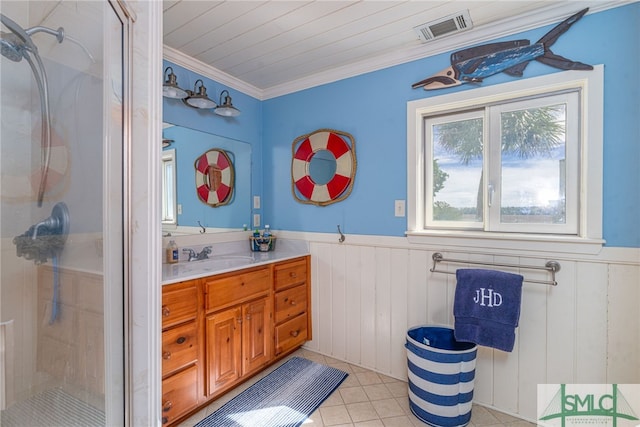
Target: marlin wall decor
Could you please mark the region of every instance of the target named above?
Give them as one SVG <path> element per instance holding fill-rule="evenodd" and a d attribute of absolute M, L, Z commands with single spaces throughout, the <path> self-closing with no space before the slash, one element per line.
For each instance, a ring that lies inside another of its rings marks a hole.
<path fill-rule="evenodd" d="M 534 44 L 530 44 L 529 40 L 524 39 L 486 44 L 454 52 L 450 58 L 451 66 L 446 69 L 412 85 L 413 89 L 422 87 L 426 90 L 438 89 L 456 86 L 466 83 L 480 83 L 487 77 L 503 72 L 511 76 L 522 77 L 524 70 L 530 61 L 535 60 L 558 69 L 569 70 L 592 70 L 593 66 L 583 63 L 569 60 L 552 52 L 550 48 L 560 36 L 564 33 L 587 12 L 588 7 L 561 22 Z"/>

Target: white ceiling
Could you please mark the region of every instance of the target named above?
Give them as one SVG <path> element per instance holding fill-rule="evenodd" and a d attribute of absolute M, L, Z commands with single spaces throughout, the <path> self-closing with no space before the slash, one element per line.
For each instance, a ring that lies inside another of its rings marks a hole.
<path fill-rule="evenodd" d="M 342 0 L 294 1 L 244 1 L 164 0 L 164 55 L 166 59 L 263 99 L 424 57 L 563 20 L 584 7 L 590 7 L 590 13 L 624 4 L 630 1 L 537 0 L 523 1 L 489 0 L 347 1 Z M 465 10 L 468 9 L 474 27 L 470 30 L 424 43 L 420 41 L 413 27 Z"/>

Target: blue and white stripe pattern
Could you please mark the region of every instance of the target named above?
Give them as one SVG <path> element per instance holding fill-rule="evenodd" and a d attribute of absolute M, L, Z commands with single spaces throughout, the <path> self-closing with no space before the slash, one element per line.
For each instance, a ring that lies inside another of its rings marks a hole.
<path fill-rule="evenodd" d="M 344 380 L 348 374 L 335 368 L 319 364 L 303 358 L 293 357 L 281 366 L 227 403 L 208 417 L 198 423 L 195 427 L 296 427 L 301 425 Z"/>
<path fill-rule="evenodd" d="M 434 426 L 443 427 L 455 427 L 467 425 L 470 420 L 473 394 L 477 347 L 474 343 L 458 342 L 454 338 L 452 329 L 443 327 L 416 327 L 408 331 L 406 343 L 408 362 L 409 400 L 410 410 L 422 421 Z"/>

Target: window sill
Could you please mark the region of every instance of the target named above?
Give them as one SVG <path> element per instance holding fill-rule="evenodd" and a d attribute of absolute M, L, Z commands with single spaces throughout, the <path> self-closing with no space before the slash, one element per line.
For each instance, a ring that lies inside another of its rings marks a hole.
<path fill-rule="evenodd" d="M 494 233 L 467 231 L 437 230 L 409 231 L 405 233 L 409 242 L 413 244 L 458 248 L 463 247 L 468 250 L 476 249 L 500 251 L 507 251 L 514 253 L 530 254 L 534 252 L 565 253 L 594 255 L 600 252 L 605 242 L 603 239 L 587 238 L 572 236 L 550 235 L 534 235 L 519 233 Z"/>

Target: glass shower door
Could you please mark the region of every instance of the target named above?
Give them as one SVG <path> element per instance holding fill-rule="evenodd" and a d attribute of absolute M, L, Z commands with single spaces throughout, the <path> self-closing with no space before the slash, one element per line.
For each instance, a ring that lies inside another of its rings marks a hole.
<path fill-rule="evenodd" d="M 124 104 L 126 93 L 123 77 L 126 64 L 125 39 L 126 29 L 117 6 L 106 2 L 80 1 L 4 1 L 0 2 L 2 17 L 2 55 L 0 69 L 0 426 L 74 425 L 95 426 L 124 424 L 124 319 L 123 202 Z"/>

